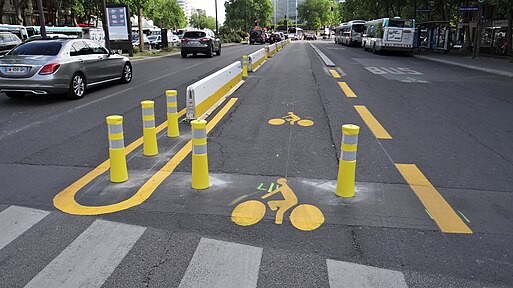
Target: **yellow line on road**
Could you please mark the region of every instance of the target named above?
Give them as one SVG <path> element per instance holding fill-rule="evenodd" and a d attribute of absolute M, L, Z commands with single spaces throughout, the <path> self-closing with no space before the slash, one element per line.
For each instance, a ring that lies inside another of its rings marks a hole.
<path fill-rule="evenodd" d="M 394 164 L 397 168 L 429 212 L 442 232 L 449 233 L 472 234 L 472 231 L 456 213 L 443 197 L 429 181 L 418 168 L 415 164 Z"/>
<path fill-rule="evenodd" d="M 343 91 L 347 97 L 356 98 L 357 96 L 348 85 L 346 82 L 338 82 L 338 83 L 340 87 Z"/>
<path fill-rule="evenodd" d="M 385 130 L 385 129 L 377 120 L 366 107 L 362 105 L 354 105 L 354 107 L 371 131 L 372 131 L 376 138 L 381 139 L 392 139 L 391 135 Z"/>
<path fill-rule="evenodd" d="M 190 139 L 187 144 L 175 154 L 171 160 L 155 174 L 131 197 L 121 202 L 109 205 L 99 206 L 84 206 L 75 201 L 75 195 L 84 187 L 98 176 L 108 171 L 110 164 L 108 159 L 90 172 L 66 188 L 54 197 L 53 202 L 56 208 L 66 213 L 78 215 L 95 215 L 111 213 L 127 209 L 141 204 L 150 197 L 155 190 L 174 170 L 192 150 L 192 142 Z M 238 98 L 231 98 L 228 102 L 207 125 L 207 133 L 216 125 L 234 104 Z M 126 154 L 130 153 L 143 143 L 141 137 L 126 147 Z M 167 121 L 157 127 L 157 131 L 159 132 L 166 128 Z M 185 113 L 185 108 L 178 114 L 182 117 Z"/>
<path fill-rule="evenodd" d="M 334 78 L 341 78 L 340 74 L 334 69 L 330 69 L 329 71 L 332 75 Z"/>

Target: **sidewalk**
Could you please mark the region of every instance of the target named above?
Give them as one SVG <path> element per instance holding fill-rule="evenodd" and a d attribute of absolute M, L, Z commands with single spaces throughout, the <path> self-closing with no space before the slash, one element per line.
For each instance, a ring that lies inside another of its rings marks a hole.
<path fill-rule="evenodd" d="M 417 58 L 447 64 L 490 73 L 513 78 L 513 63 L 509 62 L 509 59 L 503 59 L 487 57 L 482 57 L 474 59 L 470 56 L 452 55 L 437 54 L 431 53 L 432 54 L 418 55 L 413 56 Z"/>

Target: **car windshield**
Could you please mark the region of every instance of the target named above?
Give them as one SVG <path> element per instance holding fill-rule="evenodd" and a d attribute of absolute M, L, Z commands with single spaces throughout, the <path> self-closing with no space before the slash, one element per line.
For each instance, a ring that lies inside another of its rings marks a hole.
<path fill-rule="evenodd" d="M 8 55 L 40 55 L 53 56 L 58 54 L 61 49 L 62 45 L 60 42 L 28 42 L 17 47 L 8 53 Z"/>
<path fill-rule="evenodd" d="M 189 38 L 199 38 L 207 36 L 205 32 L 197 31 L 192 31 L 190 32 L 186 32 L 184 35 L 184 37 Z"/>

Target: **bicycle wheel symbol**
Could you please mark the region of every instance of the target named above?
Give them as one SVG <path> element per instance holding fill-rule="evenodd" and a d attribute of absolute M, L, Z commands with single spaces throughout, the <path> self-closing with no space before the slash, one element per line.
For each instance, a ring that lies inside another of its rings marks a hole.
<path fill-rule="evenodd" d="M 276 212 L 275 224 L 281 225 L 286 211 L 291 208 L 294 207 L 289 217 L 292 225 L 296 228 L 303 231 L 311 231 L 316 229 L 322 225 L 325 219 L 321 210 L 313 205 L 307 204 L 301 204 L 297 206 L 298 200 L 291 188 L 287 184 L 287 180 L 282 178 L 277 181 L 282 186 L 262 196 L 261 198 L 265 199 L 277 193 L 281 193 L 284 199 L 282 200 L 270 200 L 267 204 L 271 210 Z M 250 226 L 255 224 L 262 220 L 266 212 L 266 205 L 260 201 L 254 200 L 250 200 L 238 204 L 232 212 L 231 219 L 235 224 L 242 226 Z"/>
<path fill-rule="evenodd" d="M 284 119 L 278 118 L 274 118 L 276 119 L 271 119 L 267 122 L 272 125 L 276 125 L 276 126 L 284 124 L 286 121 Z"/>
<path fill-rule="evenodd" d="M 268 123 L 271 125 L 279 126 L 287 122 L 289 122 L 289 124 L 294 125 L 296 122 L 299 126 L 308 127 L 314 125 L 314 121 L 306 119 L 302 119 L 296 115 L 292 112 L 288 112 L 287 116 L 285 116 L 281 118 L 274 118 L 269 120 Z"/>

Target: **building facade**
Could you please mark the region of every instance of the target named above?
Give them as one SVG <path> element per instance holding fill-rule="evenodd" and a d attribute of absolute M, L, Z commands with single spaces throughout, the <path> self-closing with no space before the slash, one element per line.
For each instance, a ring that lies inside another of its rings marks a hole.
<path fill-rule="evenodd" d="M 176 0 L 176 1 L 181 8 L 184 12 L 185 15 L 187 19 L 190 19 L 193 13 L 192 12 L 192 8 L 190 2 L 187 0 Z"/>
<path fill-rule="evenodd" d="M 273 19 L 273 24 L 276 24 L 286 18 L 293 21 L 294 22 L 296 21 L 297 11 L 297 5 L 298 5 L 306 0 L 271 0 L 274 8 L 272 17 Z"/>

